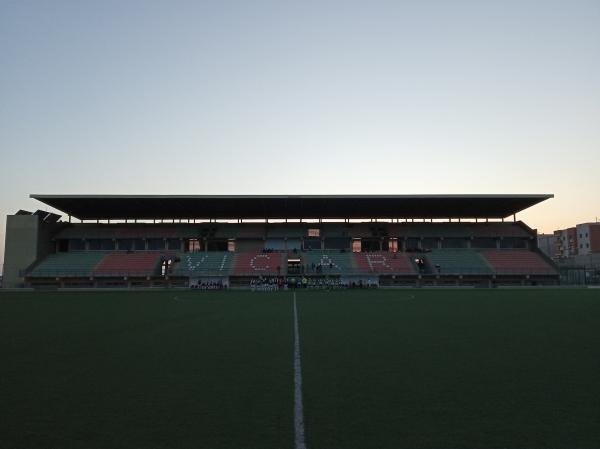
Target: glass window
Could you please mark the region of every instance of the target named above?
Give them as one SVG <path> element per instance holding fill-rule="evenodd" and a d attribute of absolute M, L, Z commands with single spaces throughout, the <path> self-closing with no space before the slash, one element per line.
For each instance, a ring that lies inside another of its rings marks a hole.
<path fill-rule="evenodd" d="M 474 248 L 496 248 L 496 240 L 493 238 L 473 238 L 471 246 Z"/>
<path fill-rule="evenodd" d="M 118 250 L 125 251 L 131 251 L 133 248 L 134 244 L 133 239 L 121 239 L 117 240 Z"/>
<path fill-rule="evenodd" d="M 201 244 L 199 240 L 197 239 L 189 239 L 188 242 L 188 251 L 191 252 L 197 252 L 201 250 Z"/>
<path fill-rule="evenodd" d="M 89 242 L 89 249 L 92 250 L 111 250 L 111 251 L 115 249 L 115 243 L 113 240 L 109 239 L 90 239 Z"/>
<path fill-rule="evenodd" d="M 104 250 L 111 250 L 111 251 L 115 249 L 115 241 L 114 241 L 110 239 L 102 239 L 101 242 L 101 249 Z"/>
<path fill-rule="evenodd" d="M 152 239 L 148 239 L 148 249 L 151 250 L 164 250 L 165 246 L 165 242 L 164 239 L 156 238 Z"/>
<path fill-rule="evenodd" d="M 181 244 L 180 239 L 167 239 L 167 249 L 172 250 L 180 250 L 181 248 Z"/>
<path fill-rule="evenodd" d="M 423 238 L 421 247 L 423 248 L 421 249 L 437 249 L 438 247 L 438 240 L 437 238 L 433 238 L 427 237 L 429 238 Z"/>
<path fill-rule="evenodd" d="M 442 248 L 466 248 L 467 246 L 467 241 L 466 239 L 456 238 L 447 238 L 443 240 L 442 241 Z"/>
<path fill-rule="evenodd" d="M 317 249 L 321 249 L 321 240 L 318 238 L 305 238 L 304 241 L 304 249 L 308 250 Z"/>
<path fill-rule="evenodd" d="M 78 239 L 73 239 L 69 240 L 69 251 L 78 251 L 85 250 L 85 244 L 84 240 Z"/>
<path fill-rule="evenodd" d="M 500 241 L 500 247 L 503 248 L 526 248 L 527 244 L 526 240 L 527 239 L 506 237 Z"/>
<path fill-rule="evenodd" d="M 411 237 L 406 239 L 406 250 L 409 251 L 418 251 L 420 248 L 420 239 L 418 238 Z"/>

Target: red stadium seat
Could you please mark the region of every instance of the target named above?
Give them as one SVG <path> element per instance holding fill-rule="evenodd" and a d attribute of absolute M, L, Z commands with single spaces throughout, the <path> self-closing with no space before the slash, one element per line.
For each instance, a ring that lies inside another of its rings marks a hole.
<path fill-rule="evenodd" d="M 96 267 L 93 273 L 94 276 L 147 276 L 157 274 L 158 268 L 162 253 L 157 251 L 141 251 L 139 252 L 113 252 L 104 257 Z"/>
<path fill-rule="evenodd" d="M 282 253 L 237 253 L 236 255 L 234 267 L 234 274 L 252 274 L 261 275 L 259 274 L 272 275 L 279 274 L 283 266 L 282 263 Z"/>
<path fill-rule="evenodd" d="M 479 252 L 487 261 L 497 273 L 506 274 L 556 274 L 555 269 L 551 266 L 538 254 L 532 251 L 516 249 L 503 249 L 497 250 L 492 249 Z"/>

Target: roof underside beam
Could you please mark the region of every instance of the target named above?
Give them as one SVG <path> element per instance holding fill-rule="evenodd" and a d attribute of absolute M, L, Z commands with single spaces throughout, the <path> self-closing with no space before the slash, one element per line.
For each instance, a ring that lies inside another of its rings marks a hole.
<path fill-rule="evenodd" d="M 270 196 L 180 196 L 76 195 L 30 195 L 47 205 L 74 217 L 87 220 L 154 219 L 192 219 L 196 218 L 219 219 L 332 219 L 386 218 L 391 219 L 422 218 L 428 219 L 469 218 L 506 218 L 549 198 L 554 195 L 404 195 Z"/>

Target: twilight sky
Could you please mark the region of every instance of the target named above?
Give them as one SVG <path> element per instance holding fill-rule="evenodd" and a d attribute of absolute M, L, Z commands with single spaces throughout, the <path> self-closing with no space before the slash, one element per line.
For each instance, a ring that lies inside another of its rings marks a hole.
<path fill-rule="evenodd" d="M 546 232 L 600 217 L 600 1 L 541 1 L 297 1 L 54 1 L 0 0 L 0 264 L 4 245 L 4 216 L 21 208 L 34 210 L 42 206 L 27 197 L 29 193 L 233 194 L 422 193 L 554 193 L 557 197 L 518 216 L 532 226 Z"/>

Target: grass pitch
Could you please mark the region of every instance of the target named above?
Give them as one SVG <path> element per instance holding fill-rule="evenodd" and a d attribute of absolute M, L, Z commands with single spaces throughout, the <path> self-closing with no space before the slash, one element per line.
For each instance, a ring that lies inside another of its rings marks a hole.
<path fill-rule="evenodd" d="M 600 290 L 417 290 L 316 292 L 300 290 L 297 295 L 301 342 L 306 440 L 308 448 L 600 448 Z M 294 443 L 293 412 L 293 317 L 291 292 L 276 293 L 167 291 L 163 292 L 33 293 L 0 293 L 0 448 L 13 448 L 292 448 Z"/>

